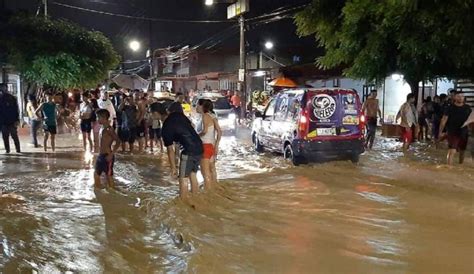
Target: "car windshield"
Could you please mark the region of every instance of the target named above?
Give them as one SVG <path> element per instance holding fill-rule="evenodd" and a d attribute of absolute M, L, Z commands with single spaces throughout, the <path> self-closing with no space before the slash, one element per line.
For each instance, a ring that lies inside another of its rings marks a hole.
<path fill-rule="evenodd" d="M 223 98 L 217 98 L 217 100 L 212 100 L 214 104 L 214 108 L 217 109 L 231 109 L 231 106 L 227 98 L 221 97 Z"/>

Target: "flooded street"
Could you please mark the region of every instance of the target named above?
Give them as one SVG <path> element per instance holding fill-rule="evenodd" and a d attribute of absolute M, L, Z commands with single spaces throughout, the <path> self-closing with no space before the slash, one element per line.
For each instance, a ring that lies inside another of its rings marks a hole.
<path fill-rule="evenodd" d="M 80 151 L 80 142 L 60 141 L 61 150 L 55 154 L 41 152 L 6 155 L 0 153 L 0 187 L 24 197 L 0 199 L 0 273 L 56 273 L 60 272 L 115 273 L 163 273 L 167 272 L 206 273 L 474 273 L 473 199 L 474 166 L 469 158 L 466 165 L 448 168 L 443 165 L 445 151 L 419 144 L 414 152 L 406 157 L 398 150 L 400 145 L 390 140 L 379 140 L 374 151 L 363 154 L 360 165 L 342 162 L 293 167 L 280 156 L 254 153 L 249 139 L 224 137 L 218 168 L 222 188 L 214 192 L 197 195 L 187 204 L 177 201 L 178 185 L 170 176 L 165 155 L 118 155 L 114 176 L 123 192 L 93 189 L 93 157 Z"/>

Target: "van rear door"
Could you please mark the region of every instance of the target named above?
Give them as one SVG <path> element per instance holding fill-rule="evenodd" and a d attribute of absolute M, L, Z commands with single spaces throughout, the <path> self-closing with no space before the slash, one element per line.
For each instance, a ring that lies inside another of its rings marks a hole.
<path fill-rule="evenodd" d="M 319 90 L 313 91 L 309 90 L 307 94 L 306 108 L 309 121 L 309 125 L 307 139 L 335 140 L 342 139 L 353 139 L 360 138 L 362 133 L 360 125 L 361 105 L 358 94 L 351 90 Z"/>

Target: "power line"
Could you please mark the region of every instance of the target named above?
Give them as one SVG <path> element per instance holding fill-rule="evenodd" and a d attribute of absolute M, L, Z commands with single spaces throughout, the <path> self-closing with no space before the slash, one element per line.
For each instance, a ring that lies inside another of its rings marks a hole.
<path fill-rule="evenodd" d="M 232 23 L 232 21 L 226 20 L 187 20 L 171 19 L 159 18 L 141 17 L 128 15 L 124 14 L 120 14 L 102 11 L 85 8 L 57 2 L 53 2 L 52 4 L 59 6 L 65 7 L 67 8 L 79 10 L 84 12 L 88 12 L 111 16 L 119 17 L 138 20 L 153 21 L 158 22 L 181 23 L 205 23 L 203 24 L 212 23 Z"/>

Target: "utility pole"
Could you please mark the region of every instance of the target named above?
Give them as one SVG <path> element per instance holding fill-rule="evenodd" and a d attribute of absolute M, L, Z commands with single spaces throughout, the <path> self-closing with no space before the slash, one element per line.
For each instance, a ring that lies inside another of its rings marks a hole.
<path fill-rule="evenodd" d="M 241 89 L 240 89 L 242 97 L 243 97 L 241 109 L 241 114 L 244 119 L 245 119 L 247 105 L 246 72 L 246 65 L 245 42 L 245 20 L 243 15 L 240 15 L 239 19 L 240 29 L 240 67 L 239 74 L 244 76 L 241 80 Z"/>
<path fill-rule="evenodd" d="M 48 16 L 48 5 L 47 0 L 43 0 L 44 16 L 46 19 Z"/>

